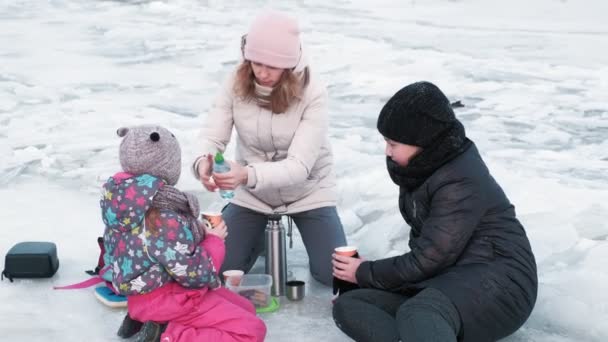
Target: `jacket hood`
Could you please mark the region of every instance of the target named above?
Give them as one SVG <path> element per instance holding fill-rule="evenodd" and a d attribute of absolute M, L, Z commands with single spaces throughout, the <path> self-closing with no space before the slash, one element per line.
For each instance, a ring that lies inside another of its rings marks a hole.
<path fill-rule="evenodd" d="M 115 231 L 123 232 L 128 232 L 139 228 L 143 226 L 145 215 L 152 205 L 154 197 L 158 191 L 165 183 L 159 178 L 146 174 L 136 176 L 126 173 L 118 173 L 107 180 L 103 187 L 100 203 L 102 211 L 102 219 L 106 226 Z"/>

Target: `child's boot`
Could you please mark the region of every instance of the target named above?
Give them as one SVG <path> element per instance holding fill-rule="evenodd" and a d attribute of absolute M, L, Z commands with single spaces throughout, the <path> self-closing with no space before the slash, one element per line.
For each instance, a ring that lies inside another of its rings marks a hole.
<path fill-rule="evenodd" d="M 140 331 L 136 336 L 135 342 L 159 342 L 162 334 L 165 330 L 168 324 L 155 323 L 157 322 L 149 321 L 144 323 Z"/>
<path fill-rule="evenodd" d="M 143 323 L 136 320 L 134 320 L 127 314 L 118 330 L 117 335 L 121 337 L 126 339 L 131 337 L 141 330 Z"/>

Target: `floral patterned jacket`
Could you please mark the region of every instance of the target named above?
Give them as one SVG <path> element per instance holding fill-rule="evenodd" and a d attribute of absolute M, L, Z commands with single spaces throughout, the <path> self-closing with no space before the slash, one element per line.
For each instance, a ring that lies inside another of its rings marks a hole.
<path fill-rule="evenodd" d="M 209 285 L 215 281 L 217 276 L 211 254 L 203 248 L 205 241 L 195 246 L 193 235 L 187 219 L 182 215 L 170 210 L 160 209 L 153 218 L 155 229 L 146 226 L 145 217 L 152 204 L 154 196 L 164 183 L 161 179 L 147 174 L 137 175 L 119 173 L 110 177 L 103 186 L 100 203 L 103 221 L 105 225 L 104 239 L 105 251 L 104 260 L 106 265 L 110 266 L 103 278 L 111 281 L 116 291 L 123 295 L 145 294 L 174 280 L 186 288 L 201 288 Z"/>

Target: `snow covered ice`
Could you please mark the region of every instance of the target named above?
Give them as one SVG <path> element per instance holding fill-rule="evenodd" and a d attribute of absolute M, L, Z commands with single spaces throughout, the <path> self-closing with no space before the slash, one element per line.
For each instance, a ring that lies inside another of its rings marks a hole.
<path fill-rule="evenodd" d="M 239 42 L 253 16 L 264 6 L 286 10 L 299 18 L 313 69 L 320 72 L 329 89 L 331 133 L 338 179 L 339 211 L 349 238 L 367 259 L 395 255 L 407 250 L 408 230 L 397 210 L 397 189 L 390 180 L 384 167 L 383 142 L 374 127 L 381 105 L 400 87 L 420 79 L 437 83 L 452 100 L 461 100 L 465 106 L 456 111 L 497 179 L 514 204 L 530 238 L 539 266 L 539 294 L 536 308 L 522 329 L 504 341 L 608 341 L 608 179 L 608 2 L 604 0 L 462 0 L 326 1 L 232 1 L 172 0 L 168 1 L 8 0 L 0 2 L 0 256 L 20 241 L 52 241 L 57 244 L 61 268 L 52 279 L 0 282 L 0 341 L 119 341 L 115 334 L 125 311 L 109 309 L 96 302 L 91 290 L 53 291 L 51 286 L 70 284 L 87 278 L 83 271 L 96 265 L 98 250 L 95 239 L 103 229 L 98 205 L 99 187 L 106 178 L 118 170 L 116 128 L 133 124 L 160 123 L 178 135 L 185 155 L 179 189 L 196 192 L 204 205 L 220 197 L 205 192 L 186 170 L 196 151 L 198 130 L 224 77 L 239 61 Z M 262 315 L 268 326 L 268 341 L 349 341 L 334 325 L 331 315 L 331 290 L 318 285 L 308 275 L 306 254 L 297 235 L 294 249 L 287 252 L 292 277 L 307 281 L 307 296 L 301 303 L 285 303 L 279 312 Z"/>

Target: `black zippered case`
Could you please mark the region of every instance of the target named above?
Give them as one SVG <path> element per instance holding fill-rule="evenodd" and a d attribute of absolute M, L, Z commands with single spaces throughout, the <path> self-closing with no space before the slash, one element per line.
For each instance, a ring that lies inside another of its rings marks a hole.
<path fill-rule="evenodd" d="M 12 247 L 6 255 L 4 269 L 2 273 L 2 281 L 5 276 L 12 282 L 14 278 L 45 278 L 52 277 L 56 272 L 59 266 L 59 261 L 57 255 L 57 249 L 55 244 L 51 242 L 20 242 Z"/>

